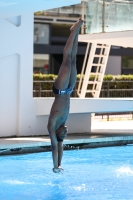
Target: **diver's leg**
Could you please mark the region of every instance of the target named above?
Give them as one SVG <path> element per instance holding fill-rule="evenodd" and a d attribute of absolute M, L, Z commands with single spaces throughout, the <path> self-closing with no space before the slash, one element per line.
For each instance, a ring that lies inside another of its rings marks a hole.
<path fill-rule="evenodd" d="M 69 82 L 71 71 L 72 55 L 73 45 L 77 31 L 78 33 L 83 22 L 80 18 L 72 28 L 71 33 L 64 48 L 63 55 L 63 61 L 60 69 L 59 72 L 58 76 L 54 84 L 57 89 L 66 89 L 68 87 L 69 83 Z"/>
<path fill-rule="evenodd" d="M 74 88 L 76 81 L 77 72 L 76 65 L 76 59 L 78 44 L 78 33 L 77 33 L 75 38 L 73 47 L 72 51 L 71 60 L 71 71 L 69 85 L 73 88 Z"/>

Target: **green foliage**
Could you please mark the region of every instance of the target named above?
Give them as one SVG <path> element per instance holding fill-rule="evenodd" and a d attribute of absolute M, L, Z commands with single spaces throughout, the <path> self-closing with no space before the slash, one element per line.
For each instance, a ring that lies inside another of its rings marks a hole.
<path fill-rule="evenodd" d="M 106 75 L 104 75 L 104 81 L 110 81 L 114 79 L 114 76 L 110 74 Z"/>
<path fill-rule="evenodd" d="M 102 88 L 105 89 L 108 87 L 110 89 L 132 89 L 133 87 L 133 81 L 132 83 L 133 79 L 133 75 L 119 75 L 115 76 L 111 75 L 105 75 L 104 77 L 104 81 L 102 85 Z M 108 82 L 110 83 L 107 83 Z"/>
<path fill-rule="evenodd" d="M 126 75 L 115 75 L 107 74 L 109 75 L 104 75 L 104 81 L 116 81 L 114 80 L 119 81 L 133 81 L 133 76 L 132 74 Z M 55 80 L 57 77 L 57 75 L 51 74 L 43 74 L 39 73 L 41 74 L 33 74 L 33 79 L 36 80 L 40 81 L 45 80 L 43 81 L 48 80 Z M 94 79 L 95 76 L 93 75 L 91 75 L 89 79 L 91 80 Z M 78 74 L 77 76 L 77 80 L 79 80 L 81 75 L 82 74 Z M 83 75 L 82 75 L 83 77 L 85 76 Z"/>
<path fill-rule="evenodd" d="M 43 74 L 39 73 L 41 74 L 33 74 L 33 80 L 43 81 L 42 80 L 44 81 L 47 80 L 55 80 L 57 77 L 57 75 L 51 74 Z"/>

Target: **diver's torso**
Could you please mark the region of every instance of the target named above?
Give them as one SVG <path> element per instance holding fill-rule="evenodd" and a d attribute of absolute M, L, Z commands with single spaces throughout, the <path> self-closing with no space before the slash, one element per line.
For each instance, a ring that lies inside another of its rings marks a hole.
<path fill-rule="evenodd" d="M 70 102 L 70 95 L 68 94 L 65 94 L 61 95 L 55 95 L 55 99 L 52 106 L 49 118 L 49 121 L 53 120 L 52 121 L 52 123 L 55 124 L 55 129 L 57 130 L 61 125 L 65 125 L 65 123 L 67 119 L 69 114 Z"/>

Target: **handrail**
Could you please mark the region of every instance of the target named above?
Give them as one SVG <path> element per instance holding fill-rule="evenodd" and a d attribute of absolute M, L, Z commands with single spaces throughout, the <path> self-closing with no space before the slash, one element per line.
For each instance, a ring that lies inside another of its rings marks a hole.
<path fill-rule="evenodd" d="M 88 43 L 86 49 L 84 60 L 81 73 L 80 79 L 77 92 L 77 95 L 80 96 L 81 86 L 83 79 L 83 77 L 84 73 L 87 60 L 88 50 L 89 52 L 90 43 Z"/>
<path fill-rule="evenodd" d="M 129 4 L 133 4 L 133 1 L 121 0 L 109 0 L 111 1 L 107 0 L 109 1 L 105 0 L 100 0 L 98 2 L 102 4 L 103 4 L 103 1 L 107 4 L 113 4 L 111 3 L 120 4 L 126 5 Z M 84 0 L 84 2 L 95 1 L 96 1 L 98 0 Z"/>
<path fill-rule="evenodd" d="M 111 93 L 114 92 L 132 92 L 132 93 L 129 95 L 133 97 L 133 89 L 133 85 L 131 86 L 132 88 L 125 89 L 121 88 L 123 89 L 116 88 L 112 89 L 108 88 L 111 86 L 108 86 L 112 83 L 133 83 L 133 81 L 129 80 L 122 81 L 116 80 L 113 80 L 109 81 L 103 81 L 103 85 L 104 83 L 108 84 L 102 88 L 101 91 L 101 97 L 104 97 L 105 95 L 105 94 L 102 93 L 106 92 L 106 97 L 108 97 L 106 98 L 110 97 L 110 91 Z M 33 92 L 35 95 L 36 96 L 41 97 L 42 95 L 42 93 L 46 93 L 46 97 L 49 97 L 49 95 L 47 95 L 47 92 L 50 92 L 51 96 L 54 96 L 52 90 L 52 86 L 51 89 L 42 89 L 42 83 L 52 83 L 55 81 L 53 80 L 47 80 L 39 81 L 35 80 L 34 79 L 33 84 L 35 83 L 39 83 L 38 84 L 37 86 L 33 85 Z M 78 89 L 74 88 L 73 97 L 77 97 L 77 90 Z M 77 84 L 82 80 L 77 80 L 76 82 Z M 122 97 L 129 97 L 125 95 L 125 96 Z M 35 94 L 37 93 L 38 95 Z M 112 98 L 112 93 L 111 96 Z M 82 82 L 81 83 L 82 85 Z"/>

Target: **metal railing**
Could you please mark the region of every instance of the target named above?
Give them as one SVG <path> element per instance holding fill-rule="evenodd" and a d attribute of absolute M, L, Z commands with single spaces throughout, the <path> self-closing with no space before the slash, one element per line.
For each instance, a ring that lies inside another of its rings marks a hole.
<path fill-rule="evenodd" d="M 129 97 L 133 97 L 133 81 L 103 81 L 100 97 L 101 98 L 105 97 L 106 98 L 112 98 L 121 97 L 119 98 L 125 97 L 123 98 Z M 52 91 L 52 86 L 54 82 L 55 81 L 49 80 L 51 81 L 33 81 L 33 97 L 54 97 L 54 95 Z M 121 113 L 99 113 L 95 114 L 94 118 L 97 120 L 103 121 L 105 120 L 109 121 L 113 119 L 114 120 L 123 120 L 127 119 L 129 120 L 133 120 L 133 112 L 123 112 Z M 120 83 L 125 83 L 131 88 L 123 89 L 117 89 L 117 85 L 115 85 L 119 82 Z M 77 92 L 79 81 L 78 82 L 77 80 L 76 85 L 71 95 L 71 97 L 78 97 Z M 49 89 L 44 89 L 47 88 L 47 85 Z M 91 97 L 93 96 L 89 96 L 87 97 Z M 113 88 L 110 87 L 115 87 Z"/>
<path fill-rule="evenodd" d="M 113 113 L 96 113 L 94 117 L 94 119 L 101 121 L 111 121 L 120 120 L 118 121 L 124 120 L 128 120 L 126 119 L 131 120 L 133 120 L 133 112 L 132 111 L 130 112 L 119 112 L 115 113 L 117 112 Z"/>
<path fill-rule="evenodd" d="M 133 97 L 133 81 L 103 81 L 102 88 L 100 93 L 100 97 L 115 98 L 129 98 Z M 121 86 L 118 85 L 121 84 Z"/>
<path fill-rule="evenodd" d="M 133 97 L 133 81 L 103 81 L 102 88 L 100 94 L 100 98 L 129 98 Z M 54 97 L 54 95 L 52 91 L 52 86 L 54 82 L 54 80 L 49 80 L 51 81 L 33 81 L 33 97 Z M 78 82 L 77 80 L 76 85 L 71 95 L 71 97 L 78 97 L 77 92 L 78 85 L 79 81 Z M 123 89 L 121 88 L 117 88 L 117 83 L 121 83 L 125 84 L 126 82 L 127 88 Z M 93 97 L 90 95 L 86 95 L 86 97 Z"/>

